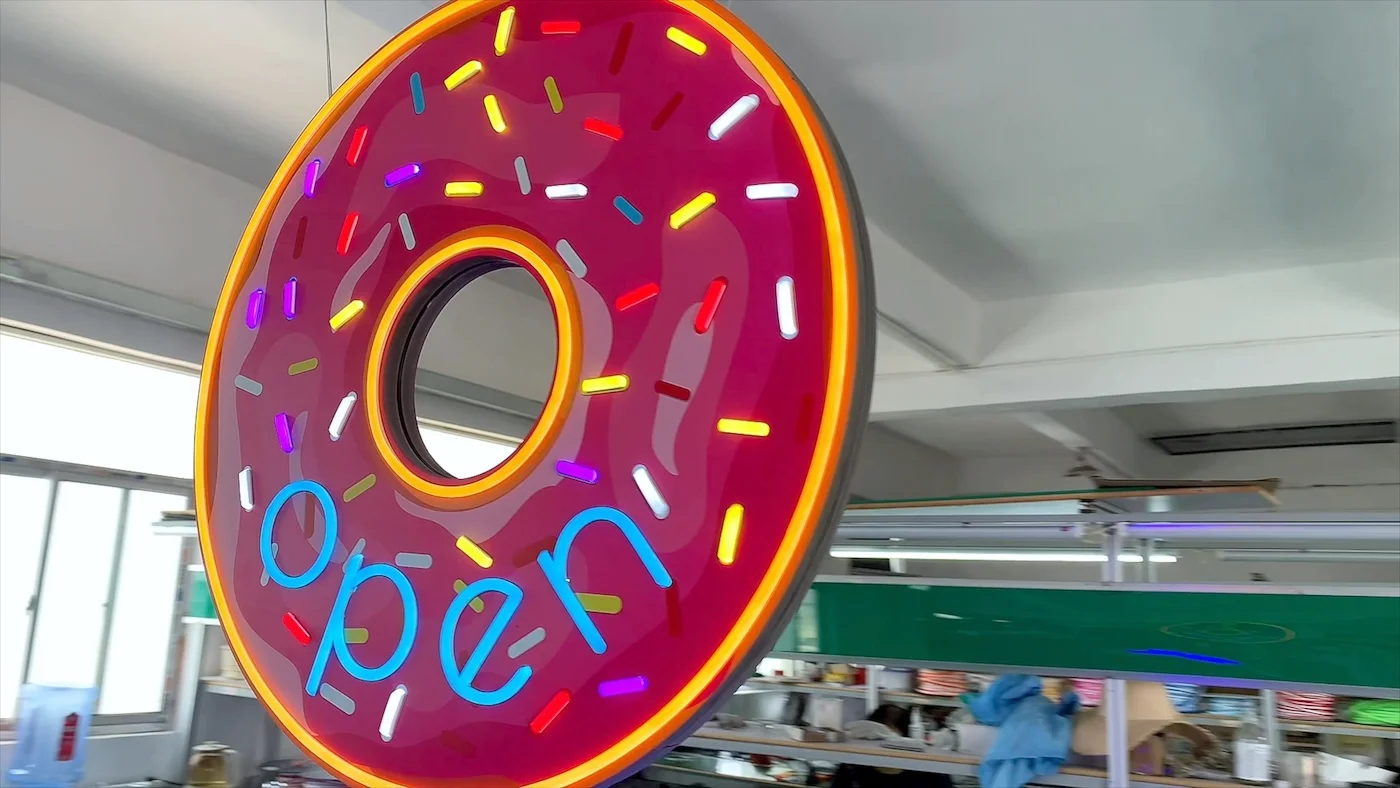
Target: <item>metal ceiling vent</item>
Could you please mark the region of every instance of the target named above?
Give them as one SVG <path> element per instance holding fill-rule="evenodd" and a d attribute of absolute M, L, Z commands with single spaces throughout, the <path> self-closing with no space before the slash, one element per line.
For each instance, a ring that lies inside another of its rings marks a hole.
<path fill-rule="evenodd" d="M 1151 437 L 1150 441 L 1168 455 L 1185 455 L 1310 447 L 1392 443 L 1397 441 L 1397 420 L 1369 420 L 1343 423 L 1321 423 L 1207 432 L 1162 435 Z"/>

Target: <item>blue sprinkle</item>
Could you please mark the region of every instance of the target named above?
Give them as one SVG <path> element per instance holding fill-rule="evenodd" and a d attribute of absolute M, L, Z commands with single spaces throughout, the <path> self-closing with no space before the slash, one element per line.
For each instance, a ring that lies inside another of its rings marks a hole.
<path fill-rule="evenodd" d="M 418 72 L 414 72 L 410 78 L 410 86 L 415 114 L 421 115 L 425 110 L 425 99 L 423 91 L 421 76 Z"/>
<path fill-rule="evenodd" d="M 1225 658 L 1164 649 L 1135 649 L 1128 652 L 1137 655 L 1172 657 L 1198 662 L 1221 665 L 1240 665 L 1238 661 Z"/>
<path fill-rule="evenodd" d="M 621 196 L 617 196 L 613 202 L 614 207 L 620 212 L 634 225 L 640 225 L 643 220 L 643 216 L 641 212 L 627 200 Z"/>

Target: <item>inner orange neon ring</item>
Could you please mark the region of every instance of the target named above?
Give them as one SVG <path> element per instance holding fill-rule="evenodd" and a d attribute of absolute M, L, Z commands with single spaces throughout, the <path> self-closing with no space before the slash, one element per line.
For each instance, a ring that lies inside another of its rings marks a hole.
<path fill-rule="evenodd" d="M 410 489 L 429 498 L 461 503 L 484 504 L 506 493 L 533 471 L 564 424 L 578 384 L 582 350 L 581 329 L 576 296 L 564 264 L 545 243 L 517 229 L 501 226 L 485 226 L 454 234 L 428 251 L 396 286 L 376 324 L 368 355 L 365 385 L 367 419 L 375 446 L 387 467 Z M 505 252 L 516 256 L 537 275 L 554 310 L 557 329 L 557 355 L 551 389 L 538 422 L 517 450 L 504 462 L 483 475 L 462 483 L 445 484 L 426 477 L 407 463 L 389 433 L 386 421 L 384 386 L 390 384 L 385 375 L 385 356 L 393 335 L 404 318 L 407 305 L 427 280 L 451 265 L 477 253 Z"/>

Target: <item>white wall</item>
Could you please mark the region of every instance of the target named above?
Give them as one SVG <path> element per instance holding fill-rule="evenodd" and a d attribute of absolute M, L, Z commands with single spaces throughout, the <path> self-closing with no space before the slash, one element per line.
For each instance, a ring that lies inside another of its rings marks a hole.
<path fill-rule="evenodd" d="M 956 486 L 956 464 L 952 457 L 873 424 L 867 428 L 859 453 L 851 493 L 878 500 L 909 498 L 925 498 L 952 494 Z"/>

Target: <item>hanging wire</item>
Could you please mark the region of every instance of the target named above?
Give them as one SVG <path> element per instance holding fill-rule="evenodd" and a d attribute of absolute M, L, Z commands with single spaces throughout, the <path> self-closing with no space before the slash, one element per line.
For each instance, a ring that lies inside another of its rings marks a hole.
<path fill-rule="evenodd" d="M 323 14 L 325 41 L 326 57 L 326 74 L 327 94 L 328 100 L 333 94 L 334 88 L 332 67 L 331 50 L 331 41 L 329 21 L 329 0 L 323 0 Z"/>

